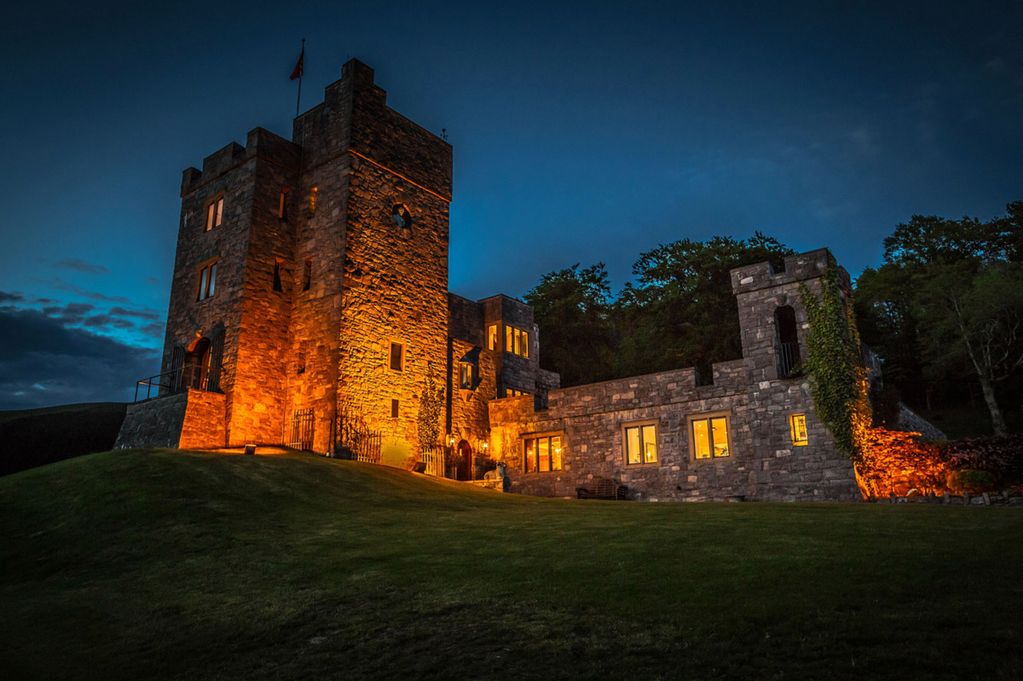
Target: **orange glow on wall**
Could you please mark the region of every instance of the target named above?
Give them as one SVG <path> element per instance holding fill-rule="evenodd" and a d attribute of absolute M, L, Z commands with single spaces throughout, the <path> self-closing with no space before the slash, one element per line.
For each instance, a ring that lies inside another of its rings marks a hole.
<path fill-rule="evenodd" d="M 887 497 L 891 495 L 906 496 L 912 489 L 921 494 L 943 494 L 947 489 L 946 479 L 949 469 L 946 461 L 942 459 L 938 446 L 920 440 L 920 433 L 896 431 L 876 427 L 865 429 L 860 439 L 860 456 L 854 467 L 857 483 L 865 499 Z"/>

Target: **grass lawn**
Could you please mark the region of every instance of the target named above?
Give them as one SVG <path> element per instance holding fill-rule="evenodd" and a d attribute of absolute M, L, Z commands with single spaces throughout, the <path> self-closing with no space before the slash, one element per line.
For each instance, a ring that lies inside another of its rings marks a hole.
<path fill-rule="evenodd" d="M 549 500 L 485 492 L 371 465 L 303 456 L 244 457 L 169 451 L 119 451 L 73 459 L 0 479 L 0 677 L 127 679 L 493 678 L 1014 679 L 1023 678 L 1023 509 L 899 505 L 651 504 Z"/>

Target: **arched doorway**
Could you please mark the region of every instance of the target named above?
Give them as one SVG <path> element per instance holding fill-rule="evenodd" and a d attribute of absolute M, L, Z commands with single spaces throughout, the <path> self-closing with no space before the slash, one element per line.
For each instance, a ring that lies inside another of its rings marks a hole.
<path fill-rule="evenodd" d="M 778 378 L 785 378 L 795 375 L 798 371 L 801 359 L 799 345 L 796 317 L 793 307 L 788 304 L 775 309 L 775 322 L 777 342 L 778 364 Z"/>
<path fill-rule="evenodd" d="M 182 368 L 181 387 L 207 391 L 209 380 L 212 356 L 212 343 L 208 338 L 203 337 L 195 340 L 187 347 Z"/>
<path fill-rule="evenodd" d="M 472 479 L 472 462 L 473 452 L 471 447 L 467 441 L 463 439 L 458 443 L 456 451 L 456 479 L 460 481 L 468 481 Z"/>

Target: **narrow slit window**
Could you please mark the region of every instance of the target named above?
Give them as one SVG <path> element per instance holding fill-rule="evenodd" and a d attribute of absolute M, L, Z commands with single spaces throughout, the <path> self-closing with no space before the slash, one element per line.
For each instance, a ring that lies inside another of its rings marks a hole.
<path fill-rule="evenodd" d="M 288 211 L 287 213 L 289 189 L 284 187 L 280 192 L 278 210 L 278 216 L 281 220 L 286 222 L 288 219 Z"/>
<path fill-rule="evenodd" d="M 315 185 L 311 187 L 309 195 L 309 202 L 308 206 L 310 215 L 315 214 L 317 208 L 318 192 L 318 187 Z"/>
<path fill-rule="evenodd" d="M 312 262 L 310 259 L 306 259 L 304 263 L 303 272 L 303 276 L 302 291 L 309 291 L 311 287 L 312 267 Z"/>
<path fill-rule="evenodd" d="M 401 343 L 391 342 L 390 344 L 389 363 L 390 369 L 394 371 L 401 372 L 403 369 L 404 351 L 404 347 Z"/>
<path fill-rule="evenodd" d="M 390 416 L 395 419 L 399 417 L 399 411 L 400 403 L 398 399 L 391 399 Z"/>
<path fill-rule="evenodd" d="M 274 265 L 273 272 L 273 282 L 272 287 L 275 292 L 283 292 L 282 276 L 281 269 L 281 264 L 278 260 Z"/>

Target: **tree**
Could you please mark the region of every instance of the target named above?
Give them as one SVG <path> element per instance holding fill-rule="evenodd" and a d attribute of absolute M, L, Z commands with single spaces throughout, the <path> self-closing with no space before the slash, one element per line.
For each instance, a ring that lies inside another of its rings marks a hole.
<path fill-rule="evenodd" d="M 730 272 L 733 268 L 765 261 L 778 262 L 792 251 L 773 238 L 757 232 L 747 241 L 718 236 L 704 242 L 685 239 L 667 244 L 642 254 L 633 267 L 635 283 L 626 284 L 615 307 L 621 343 L 616 370 L 616 375 L 629 375 L 689 366 L 708 367 L 711 363 L 741 357 L 741 347 L 737 303 L 731 288 Z"/>
<path fill-rule="evenodd" d="M 1019 325 L 1023 315 L 1023 282 L 1020 272 L 1023 249 L 1023 201 L 1008 205 L 1006 215 L 985 222 L 974 218 L 948 219 L 936 216 L 914 216 L 885 239 L 885 264 L 876 270 L 865 270 L 857 284 L 857 310 L 866 341 L 877 349 L 886 360 L 886 373 L 903 388 L 919 385 L 929 404 L 932 391 L 946 389 L 958 401 L 962 396 L 961 383 L 970 376 L 979 385 L 995 432 L 1001 434 L 1007 430 L 996 388 L 1014 380 L 1023 368 L 1023 339 Z"/>
<path fill-rule="evenodd" d="M 441 419 L 444 408 L 444 395 L 443 388 L 438 387 L 435 382 L 432 363 L 428 368 L 419 402 L 419 410 L 417 416 L 417 428 L 420 447 L 420 451 L 424 450 L 437 444 L 439 440 L 441 427 Z"/>
<path fill-rule="evenodd" d="M 543 367 L 560 373 L 563 385 L 573 385 L 610 378 L 614 351 L 610 313 L 611 292 L 604 263 L 580 269 L 579 265 L 546 274 L 526 296 L 526 300 L 533 308 L 535 320 L 539 326 L 542 345 L 540 360 Z"/>
<path fill-rule="evenodd" d="M 920 295 L 929 329 L 928 349 L 931 359 L 940 364 L 956 360 L 956 356 L 964 352 L 979 382 L 984 400 L 990 414 L 993 431 L 997 435 L 1007 434 L 1008 430 L 995 391 L 996 385 L 1014 376 L 1023 366 L 1023 267 L 1020 263 L 1000 262 L 986 263 L 968 259 L 960 262 L 933 264 L 926 267 L 918 278 L 921 283 Z"/>

